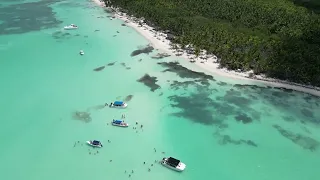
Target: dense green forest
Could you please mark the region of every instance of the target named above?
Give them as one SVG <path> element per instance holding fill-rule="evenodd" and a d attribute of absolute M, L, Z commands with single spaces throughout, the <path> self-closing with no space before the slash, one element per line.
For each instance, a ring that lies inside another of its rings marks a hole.
<path fill-rule="evenodd" d="M 199 48 L 204 49 L 215 54 L 221 59 L 219 64 L 230 69 L 239 69 L 246 70 L 253 69 L 255 74 L 264 73 L 268 76 L 300 83 L 309 84 L 320 86 L 320 15 L 316 14 L 320 10 L 319 1 L 313 0 L 304 1 L 302 0 L 108 0 L 109 5 L 123 9 L 128 13 L 137 17 L 144 17 L 146 21 L 164 30 L 170 30 L 176 37 L 175 41 L 183 46 L 190 43 Z"/>

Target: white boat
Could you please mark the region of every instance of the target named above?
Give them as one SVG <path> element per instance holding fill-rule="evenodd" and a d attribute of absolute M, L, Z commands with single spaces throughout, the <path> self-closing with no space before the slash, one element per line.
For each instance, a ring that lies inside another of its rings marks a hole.
<path fill-rule="evenodd" d="M 119 108 L 126 108 L 127 106 L 127 104 L 121 101 L 116 101 L 112 103 L 108 106 L 110 107 Z"/>
<path fill-rule="evenodd" d="M 82 50 L 80 50 L 80 55 L 84 55 L 84 51 Z"/>
<path fill-rule="evenodd" d="M 69 30 L 76 29 L 79 27 L 74 24 L 70 24 L 70 25 L 64 27 L 65 30 Z"/>
<path fill-rule="evenodd" d="M 99 148 L 103 147 L 102 143 L 100 141 L 94 140 L 92 141 L 86 141 L 89 145 L 95 147 L 99 147 Z"/>
<path fill-rule="evenodd" d="M 167 158 L 163 158 L 161 162 L 160 163 L 164 166 L 168 168 L 173 169 L 173 170 L 181 172 L 182 171 L 186 168 L 186 165 L 179 160 L 171 157 Z"/>
<path fill-rule="evenodd" d="M 130 124 L 126 123 L 122 120 L 113 120 L 112 123 L 112 125 L 122 127 L 128 127 L 129 125 Z"/>

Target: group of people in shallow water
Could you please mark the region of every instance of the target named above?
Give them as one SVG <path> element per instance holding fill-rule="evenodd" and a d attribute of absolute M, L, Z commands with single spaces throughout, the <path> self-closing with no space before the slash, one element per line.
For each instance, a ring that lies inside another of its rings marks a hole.
<path fill-rule="evenodd" d="M 113 105 L 112 101 L 110 104 L 106 103 L 105 104 L 105 108 L 107 106 L 111 107 Z M 125 119 L 126 115 L 125 117 L 125 114 L 122 114 L 121 118 L 124 119 Z M 134 173 L 134 169 L 133 171 L 132 169 L 131 174 L 129 174 L 129 178 L 130 177 L 132 176 L 130 175 Z M 142 123 L 140 126 L 141 130 L 143 127 Z M 156 149 L 157 148 L 154 148 L 154 152 L 157 152 Z M 148 172 L 152 171 L 150 170 L 152 169 L 148 168 Z M 135 124 L 138 125 L 138 124 L 137 120 Z M 144 166 L 146 163 L 147 162 L 143 162 Z M 135 129 L 138 127 L 133 127 L 133 129 Z M 153 161 L 156 163 L 157 163 L 157 160 Z M 163 155 L 165 152 L 162 152 Z M 127 173 L 126 169 L 125 172 L 126 173 Z M 108 142 L 110 143 L 109 139 Z M 112 162 L 112 160 L 109 161 Z M 150 165 L 153 166 L 153 164 Z"/>
<path fill-rule="evenodd" d="M 108 103 L 105 103 L 105 108 L 107 106 L 111 107 L 113 105 L 112 101 L 109 106 Z"/>

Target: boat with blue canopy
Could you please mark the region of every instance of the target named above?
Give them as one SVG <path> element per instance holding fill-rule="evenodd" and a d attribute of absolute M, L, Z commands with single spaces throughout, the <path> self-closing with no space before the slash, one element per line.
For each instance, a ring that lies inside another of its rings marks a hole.
<path fill-rule="evenodd" d="M 114 102 L 109 105 L 110 107 L 121 108 L 126 108 L 127 106 L 127 104 L 125 102 L 121 101 L 116 101 Z"/>
<path fill-rule="evenodd" d="M 113 120 L 112 123 L 112 125 L 122 127 L 128 127 L 129 125 L 130 124 L 126 123 L 122 120 Z"/>
<path fill-rule="evenodd" d="M 86 141 L 89 145 L 95 147 L 99 147 L 99 148 L 103 147 L 102 143 L 101 142 L 96 140 L 91 140 L 93 141 L 89 140 L 91 141 Z"/>

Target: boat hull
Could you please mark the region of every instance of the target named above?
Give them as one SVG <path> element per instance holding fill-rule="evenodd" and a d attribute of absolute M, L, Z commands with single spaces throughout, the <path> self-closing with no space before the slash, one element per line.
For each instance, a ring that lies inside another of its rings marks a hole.
<path fill-rule="evenodd" d="M 63 28 L 66 30 L 74 30 L 79 28 L 77 27 L 71 27 L 67 26 Z"/>
<path fill-rule="evenodd" d="M 91 141 L 86 141 L 88 145 L 93 146 L 91 147 L 96 147 L 101 148 L 103 146 L 101 145 L 93 145 Z"/>
<path fill-rule="evenodd" d="M 120 125 L 118 124 L 112 123 L 113 126 L 124 127 L 128 127 L 130 125 L 128 124 L 124 125 Z"/>
<path fill-rule="evenodd" d="M 123 109 L 127 107 L 128 106 L 125 102 L 122 106 L 116 106 L 112 105 L 109 107 L 116 108 Z"/>
<path fill-rule="evenodd" d="M 177 167 L 173 167 L 169 165 L 164 161 L 162 159 L 161 163 L 162 165 L 170 169 L 180 172 L 184 171 L 184 170 L 186 167 L 187 166 L 183 163 L 181 161 Z"/>

